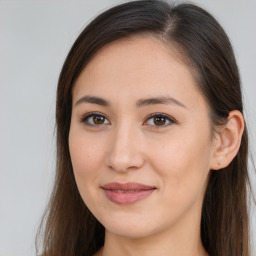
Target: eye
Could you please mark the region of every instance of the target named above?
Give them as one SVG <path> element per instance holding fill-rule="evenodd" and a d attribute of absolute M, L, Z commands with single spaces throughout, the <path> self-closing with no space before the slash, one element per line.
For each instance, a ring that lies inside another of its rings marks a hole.
<path fill-rule="evenodd" d="M 167 115 L 163 114 L 153 114 L 149 116 L 143 124 L 149 125 L 152 126 L 157 129 L 159 128 L 168 126 L 174 123 L 176 123 L 174 119 Z"/>
<path fill-rule="evenodd" d="M 107 118 L 103 115 L 99 113 L 90 113 L 81 118 L 81 122 L 85 124 L 85 125 L 92 126 L 99 126 L 107 124 L 111 124 L 110 123 Z"/>

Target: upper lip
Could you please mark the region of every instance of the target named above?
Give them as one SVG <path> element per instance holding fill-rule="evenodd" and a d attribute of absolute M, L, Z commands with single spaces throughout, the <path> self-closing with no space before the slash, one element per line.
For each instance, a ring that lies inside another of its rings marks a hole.
<path fill-rule="evenodd" d="M 103 189 L 112 190 L 130 191 L 133 190 L 139 191 L 144 190 L 149 190 L 156 189 L 156 187 L 143 184 L 132 182 L 125 183 L 111 182 L 113 183 L 109 183 L 102 186 Z"/>

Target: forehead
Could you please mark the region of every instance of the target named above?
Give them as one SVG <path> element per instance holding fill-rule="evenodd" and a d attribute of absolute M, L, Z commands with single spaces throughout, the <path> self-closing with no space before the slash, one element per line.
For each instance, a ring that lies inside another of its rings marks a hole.
<path fill-rule="evenodd" d="M 73 97 L 76 98 L 86 93 L 93 94 L 101 94 L 99 96 L 120 96 L 119 99 L 130 97 L 130 99 L 138 97 L 152 97 L 157 94 L 162 96 L 166 96 L 182 98 L 186 101 L 198 97 L 202 97 L 197 86 L 194 78 L 189 67 L 181 60 L 181 56 L 178 51 L 174 48 L 166 45 L 158 39 L 152 36 L 144 36 L 140 37 L 134 37 L 121 39 L 110 44 L 101 49 L 91 61 L 87 65 L 78 77 L 73 89 Z M 194 104 L 194 102 L 189 103 Z"/>
<path fill-rule="evenodd" d="M 164 43 L 155 37 L 148 35 L 139 35 L 120 39 L 109 44 L 100 49 L 87 65 L 82 73 L 90 73 L 92 74 L 98 70 L 102 72 L 100 77 L 98 76 L 99 80 L 104 74 L 109 76 L 112 74 L 135 72 L 135 74 L 146 72 L 150 70 L 157 74 L 162 73 L 174 72 L 178 69 L 182 69 L 181 72 L 190 74 L 190 68 L 181 60 L 182 56 L 177 49 Z M 108 73 L 110 69 L 112 73 Z"/>

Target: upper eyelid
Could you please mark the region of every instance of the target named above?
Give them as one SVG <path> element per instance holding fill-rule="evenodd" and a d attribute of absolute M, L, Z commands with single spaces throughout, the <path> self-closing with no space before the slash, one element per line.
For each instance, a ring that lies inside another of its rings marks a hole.
<path fill-rule="evenodd" d="M 158 113 L 153 113 L 147 116 L 146 119 L 146 120 L 153 117 L 158 116 L 162 116 L 172 120 L 175 121 L 175 119 L 174 118 L 167 114 L 156 112 Z"/>
<path fill-rule="evenodd" d="M 90 112 L 85 114 L 80 118 L 82 119 L 90 117 L 95 115 L 102 116 L 108 119 L 109 119 L 106 115 L 100 112 Z"/>

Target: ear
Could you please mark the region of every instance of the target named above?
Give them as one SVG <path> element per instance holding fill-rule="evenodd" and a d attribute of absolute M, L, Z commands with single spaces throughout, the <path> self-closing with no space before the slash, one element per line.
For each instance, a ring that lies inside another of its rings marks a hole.
<path fill-rule="evenodd" d="M 244 130 L 244 120 L 243 116 L 241 112 L 237 110 L 232 110 L 229 114 L 228 120 L 226 124 L 219 129 L 216 134 L 211 165 L 211 169 L 216 170 L 221 169 L 227 167 L 230 163 L 235 157 L 240 147 L 242 135 Z"/>

